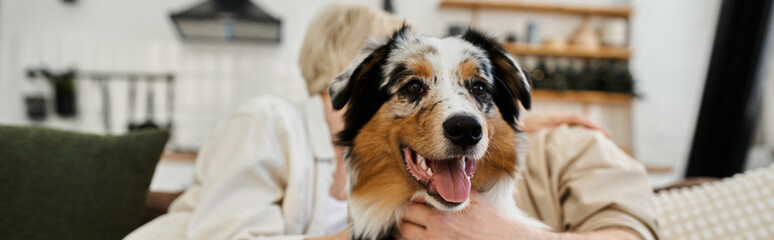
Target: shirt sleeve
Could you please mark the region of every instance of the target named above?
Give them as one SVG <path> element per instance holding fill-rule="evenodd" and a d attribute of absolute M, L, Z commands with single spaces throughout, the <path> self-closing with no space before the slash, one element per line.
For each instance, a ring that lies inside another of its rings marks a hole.
<path fill-rule="evenodd" d="M 531 203 L 533 212 L 548 224 L 564 231 L 589 231 L 610 228 L 622 229 L 638 235 L 642 239 L 658 239 L 658 235 L 653 193 L 643 166 L 621 150 L 614 143 L 598 132 L 578 127 L 561 126 L 553 130 L 539 132 L 530 136 L 530 150 L 523 179 L 526 198 L 518 200 Z"/>
<path fill-rule="evenodd" d="M 197 159 L 194 183 L 184 194 L 171 205 L 169 213 L 143 227 L 146 234 L 137 233 L 136 239 L 161 239 L 155 236 L 170 236 L 169 231 L 178 231 L 181 239 L 304 239 L 303 235 L 283 236 L 287 227 L 282 205 L 287 195 L 286 190 L 289 175 L 293 164 L 291 159 L 308 159 L 312 163 L 299 113 L 288 113 L 272 105 L 270 101 L 249 112 L 239 111 L 217 126 L 202 148 Z"/>

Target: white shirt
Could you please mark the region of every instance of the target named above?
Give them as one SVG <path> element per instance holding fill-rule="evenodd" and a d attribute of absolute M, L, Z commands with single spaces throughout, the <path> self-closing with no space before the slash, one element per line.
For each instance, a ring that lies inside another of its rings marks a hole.
<path fill-rule="evenodd" d="M 244 104 L 226 120 L 220 123 L 211 134 L 199 153 L 196 162 L 195 178 L 192 186 L 171 205 L 168 213 L 135 230 L 125 239 L 301 239 L 307 236 L 319 236 L 344 227 L 346 223 L 346 205 L 331 206 L 329 191 L 336 165 L 329 131 L 325 118 L 322 100 L 319 96 L 312 97 L 299 107 L 274 97 L 265 96 L 255 98 Z M 335 214 L 337 209 L 343 210 L 345 214 Z"/>
<path fill-rule="evenodd" d="M 325 217 L 326 215 L 325 235 L 330 235 L 338 233 L 346 227 L 348 223 L 348 204 L 346 200 L 340 200 L 330 195 L 326 198 L 328 199 Z"/>

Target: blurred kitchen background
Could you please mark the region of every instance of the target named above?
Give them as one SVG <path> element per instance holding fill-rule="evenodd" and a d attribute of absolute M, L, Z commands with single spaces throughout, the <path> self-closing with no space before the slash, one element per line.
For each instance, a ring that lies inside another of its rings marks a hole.
<path fill-rule="evenodd" d="M 195 154 L 211 130 L 241 103 L 254 96 L 272 94 L 297 103 L 308 97 L 297 63 L 301 43 L 310 19 L 333 0 L 131 0 L 2 0 L 0 4 L 0 124 L 37 125 L 102 134 L 121 134 L 134 129 L 152 127 L 172 129 L 172 136 L 151 187 L 155 191 L 181 191 L 191 182 Z M 420 33 L 433 36 L 444 36 L 460 32 L 468 25 L 477 26 L 500 38 L 530 73 L 534 82 L 534 112 L 566 111 L 584 115 L 610 129 L 614 142 L 645 164 L 656 187 L 683 179 L 691 152 L 721 8 L 721 0 L 481 0 L 362 0 L 367 4 L 388 9 L 411 22 Z M 765 166 L 774 161 L 774 65 L 772 61 L 762 61 L 766 68 L 761 111 L 757 116 L 745 168 Z M 239 7 L 229 13 L 229 6 Z"/>

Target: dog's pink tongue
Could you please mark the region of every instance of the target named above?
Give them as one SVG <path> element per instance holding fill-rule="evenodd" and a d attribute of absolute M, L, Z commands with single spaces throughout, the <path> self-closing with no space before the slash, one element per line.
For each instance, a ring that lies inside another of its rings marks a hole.
<path fill-rule="evenodd" d="M 458 203 L 464 202 L 468 197 L 470 190 L 470 180 L 466 177 L 464 162 L 460 159 L 455 159 L 451 160 L 447 160 L 431 161 L 433 173 L 433 183 L 437 191 L 443 199 L 449 202 Z"/>

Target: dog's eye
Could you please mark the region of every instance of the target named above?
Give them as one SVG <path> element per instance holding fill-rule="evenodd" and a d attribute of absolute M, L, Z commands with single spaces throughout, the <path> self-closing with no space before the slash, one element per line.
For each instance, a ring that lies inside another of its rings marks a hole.
<path fill-rule="evenodd" d="M 486 93 L 486 89 L 484 83 L 480 82 L 477 82 L 472 85 L 470 90 L 472 94 L 477 95 L 483 95 Z"/>
<path fill-rule="evenodd" d="M 417 80 L 413 80 L 403 86 L 404 91 L 409 94 L 414 95 L 418 95 L 424 92 L 425 90 L 423 85 Z"/>

